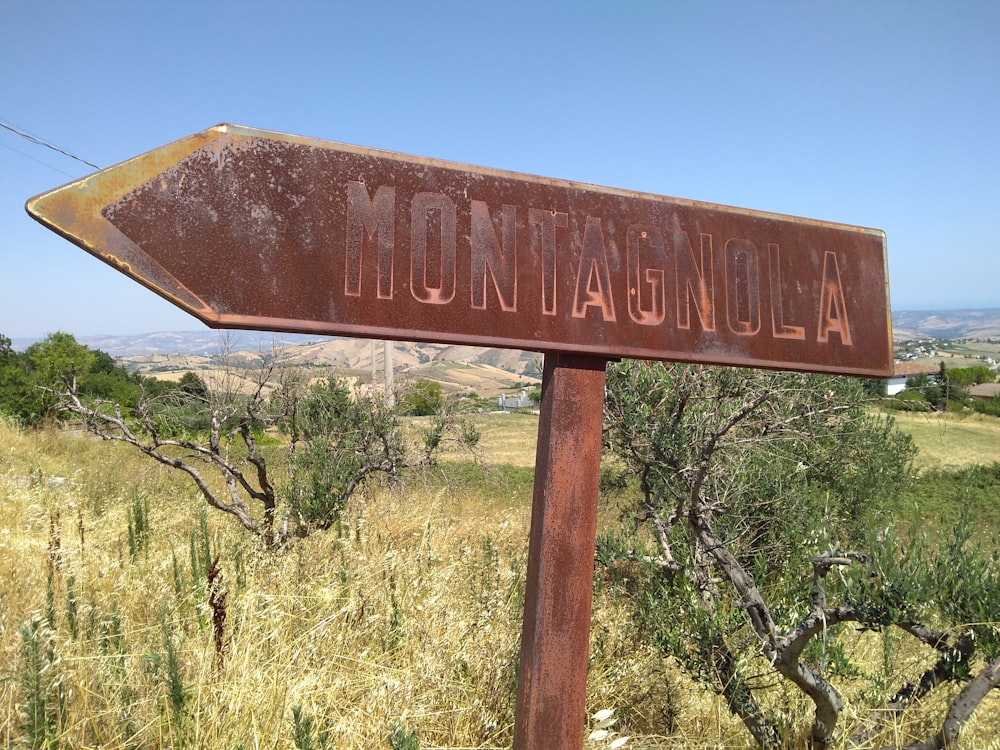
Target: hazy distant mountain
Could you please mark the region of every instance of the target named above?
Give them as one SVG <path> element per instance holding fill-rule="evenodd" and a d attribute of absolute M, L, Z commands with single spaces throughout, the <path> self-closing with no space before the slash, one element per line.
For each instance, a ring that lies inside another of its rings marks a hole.
<path fill-rule="evenodd" d="M 369 344 L 356 340 L 311 335 L 246 331 L 205 331 L 166 332 L 117 336 L 109 335 L 77 337 L 79 342 L 117 357 L 164 355 L 197 355 L 212 356 L 224 350 L 263 352 L 290 346 L 317 345 L 340 341 L 355 341 L 355 344 L 336 344 L 330 348 L 343 350 L 342 358 L 353 359 L 346 351 L 353 349 L 367 350 Z M 1000 309 L 972 309 L 968 310 L 918 311 L 893 311 L 894 340 L 908 340 L 928 338 L 954 339 L 958 338 L 981 339 L 1000 337 Z M 514 372 L 523 371 L 525 363 L 537 358 L 537 354 L 506 353 L 502 350 L 489 350 L 478 347 L 460 347 L 430 344 L 408 345 L 415 351 L 414 357 L 424 362 L 436 360 L 460 361 L 470 358 Z M 20 351 L 31 344 L 32 340 L 13 340 L 14 347 Z M 354 355 L 356 362 L 361 355 Z"/>
<path fill-rule="evenodd" d="M 109 335 L 76 337 L 79 342 L 92 348 L 99 349 L 115 357 L 137 356 L 162 354 L 199 355 L 211 356 L 226 351 L 243 351 L 264 352 L 283 347 L 329 341 L 335 338 L 312 335 L 234 330 L 228 331 L 206 330 L 202 331 L 168 332 L 115 336 Z"/>
<path fill-rule="evenodd" d="M 898 341 L 930 338 L 951 339 L 977 339 L 1000 338 L 1000 309 L 925 311 L 896 311 L 892 312 L 894 339 Z"/>
<path fill-rule="evenodd" d="M 232 352 L 270 353 L 280 349 L 283 361 L 325 364 L 344 369 L 369 369 L 371 364 L 372 341 L 364 339 L 264 332 L 236 331 L 209 331 L 205 332 L 172 332 L 127 336 L 82 337 L 77 340 L 90 347 L 104 351 L 115 357 L 136 360 L 146 357 L 193 356 L 211 357 L 226 351 Z M 419 343 L 393 342 L 393 349 L 397 366 L 408 367 L 440 361 L 480 363 L 517 373 L 532 369 L 531 363 L 537 355 L 512 350 L 490 349 L 482 347 Z M 378 341 L 375 348 L 377 362 L 382 360 L 382 342 Z"/>

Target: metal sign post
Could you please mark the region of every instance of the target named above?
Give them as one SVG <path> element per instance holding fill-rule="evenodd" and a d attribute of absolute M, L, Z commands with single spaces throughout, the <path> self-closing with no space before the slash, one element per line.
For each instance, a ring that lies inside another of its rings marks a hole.
<path fill-rule="evenodd" d="M 605 362 L 624 357 L 888 377 L 893 367 L 884 235 L 880 231 L 457 164 L 229 125 L 216 126 L 32 199 L 26 206 L 32 217 L 211 326 L 502 347 L 546 353 L 531 529 L 515 733 L 517 750 L 576 750 L 582 747 Z"/>
<path fill-rule="evenodd" d="M 548 353 L 545 358 L 530 534 L 516 714 L 514 749 L 582 749 L 585 726 L 585 694 L 588 658 L 606 360 L 600 358 Z"/>

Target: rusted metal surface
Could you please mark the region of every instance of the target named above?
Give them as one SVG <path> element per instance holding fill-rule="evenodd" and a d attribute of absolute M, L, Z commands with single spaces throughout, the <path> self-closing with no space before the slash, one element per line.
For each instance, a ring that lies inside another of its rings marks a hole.
<path fill-rule="evenodd" d="M 43 223 L 214 327 L 310 332 L 590 354 L 610 358 L 646 358 L 882 376 L 893 371 L 884 236 L 878 231 L 461 165 L 222 124 L 29 201 L 28 211 Z"/>
<path fill-rule="evenodd" d="M 873 230 L 491 170 L 222 124 L 29 201 L 31 216 L 213 327 L 306 332 L 516 348 L 546 352 L 530 540 L 514 746 L 516 750 L 577 750 L 582 747 L 605 368 L 608 358 L 645 358 L 889 377 L 893 369 L 884 234 Z"/>
<path fill-rule="evenodd" d="M 578 750 L 582 748 L 586 721 L 585 698 L 588 655 L 606 360 L 588 356 L 546 353 L 537 451 L 519 675 L 514 750 Z"/>

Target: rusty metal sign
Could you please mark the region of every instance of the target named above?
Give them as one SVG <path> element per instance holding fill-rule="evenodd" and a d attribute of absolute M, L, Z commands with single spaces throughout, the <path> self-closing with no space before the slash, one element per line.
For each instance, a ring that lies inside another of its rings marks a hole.
<path fill-rule="evenodd" d="M 885 239 L 880 231 L 481 168 L 221 124 L 31 200 L 27 211 L 38 220 L 213 327 L 288 331 L 476 345 L 621 358 L 640 358 L 880 376 L 892 373 Z"/>
<path fill-rule="evenodd" d="M 529 349 L 546 352 L 528 560 L 514 739 L 515 750 L 579 750 L 582 745 L 606 359 L 645 358 L 888 377 L 893 371 L 884 234 L 878 231 L 485 169 L 222 124 L 31 200 L 27 211 L 39 221 L 214 327 L 306 332 Z"/>

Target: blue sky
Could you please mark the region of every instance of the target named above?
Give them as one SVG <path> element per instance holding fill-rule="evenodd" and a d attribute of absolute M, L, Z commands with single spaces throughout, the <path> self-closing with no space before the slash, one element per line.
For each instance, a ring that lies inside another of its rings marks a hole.
<path fill-rule="evenodd" d="M 555 2 L 181 2 L 0 0 L 0 120 L 104 168 L 221 122 L 226 122 L 532 174 L 882 229 L 887 233 L 891 298 L 895 310 L 1000 306 L 1000 34 L 1000 2 L 977 2 Z M 29 219 L 24 201 L 94 170 L 0 127 L 0 334 L 20 339 L 63 330 L 79 336 L 202 329 L 202 324 Z"/>

